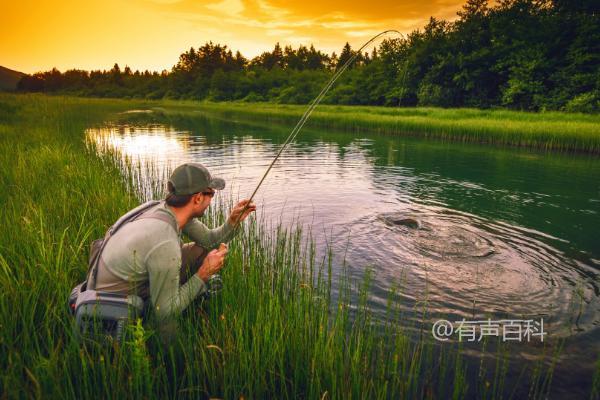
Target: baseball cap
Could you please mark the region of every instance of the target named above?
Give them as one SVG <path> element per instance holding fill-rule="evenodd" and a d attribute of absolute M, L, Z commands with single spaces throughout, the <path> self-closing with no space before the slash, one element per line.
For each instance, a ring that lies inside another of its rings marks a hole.
<path fill-rule="evenodd" d="M 178 195 L 187 195 L 201 192 L 209 188 L 216 190 L 222 190 L 225 186 L 225 182 L 222 178 L 212 177 L 207 168 L 202 165 L 203 164 L 191 162 L 180 165 L 173 171 L 169 179 L 174 189 L 173 194 Z"/>

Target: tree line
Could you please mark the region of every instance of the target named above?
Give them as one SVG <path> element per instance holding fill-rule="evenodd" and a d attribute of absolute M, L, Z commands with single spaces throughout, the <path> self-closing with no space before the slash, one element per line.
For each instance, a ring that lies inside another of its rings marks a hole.
<path fill-rule="evenodd" d="M 24 76 L 17 86 L 20 91 L 37 91 L 85 96 L 159 99 L 163 98 L 223 101 L 264 101 L 303 104 L 313 99 L 334 71 L 355 54 L 356 60 L 324 99 L 324 103 L 358 105 L 469 107 L 485 108 L 502 107 L 526 110 L 560 110 L 586 112 L 600 112 L 600 4 L 595 0 L 501 0 L 491 7 L 487 0 L 468 0 L 453 22 L 431 17 L 427 25 L 401 38 L 386 39 L 369 53 L 359 54 L 347 43 L 339 53 L 325 54 L 312 46 L 282 47 L 277 43 L 272 50 L 250 59 L 224 45 L 209 42 L 198 48 L 185 51 L 170 71 L 155 72 L 121 69 L 117 63 L 110 71 L 85 71 L 75 69 L 61 72 L 56 69 Z"/>

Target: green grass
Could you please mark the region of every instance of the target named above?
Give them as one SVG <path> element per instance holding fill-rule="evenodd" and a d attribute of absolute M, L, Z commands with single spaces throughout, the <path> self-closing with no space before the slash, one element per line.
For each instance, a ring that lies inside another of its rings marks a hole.
<path fill-rule="evenodd" d="M 262 221 L 251 220 L 232 242 L 223 275 L 225 287 L 219 297 L 206 303 L 196 302 L 181 316 L 177 346 L 163 347 L 152 324 L 134 326 L 125 345 L 98 344 L 82 348 L 72 333 L 72 321 L 65 303 L 71 288 L 84 278 L 89 241 L 102 236 L 106 228 L 125 211 L 138 204 L 142 193 L 160 191 L 162 177 L 156 175 L 149 188 L 138 188 L 136 166 L 126 164 L 121 171 L 116 154 L 99 155 L 83 141 L 84 128 L 113 117 L 120 111 L 149 105 L 141 102 L 57 97 L 1 95 L 0 100 L 0 134 L 1 192 L 0 275 L 0 386 L 1 398 L 247 398 L 308 398 L 312 399 L 389 398 L 464 398 L 467 394 L 490 399 L 510 396 L 516 386 L 524 385 L 531 398 L 545 398 L 550 392 L 555 354 L 551 353 L 535 362 L 518 364 L 522 381 L 505 383 L 510 347 L 500 345 L 489 363 L 469 368 L 460 347 L 448 344 L 436 347 L 426 325 L 419 339 L 411 340 L 396 303 L 390 300 L 386 319 L 376 322 L 367 306 L 369 273 L 363 282 L 353 283 L 343 271 L 339 277 L 340 297 L 333 301 L 330 259 L 316 263 L 309 233 L 299 228 L 270 230 Z M 229 202 L 222 199 L 208 216 L 208 225 L 221 222 Z"/>
<path fill-rule="evenodd" d="M 502 110 L 370 107 L 360 106 L 337 106 L 319 105 L 311 116 L 307 125 L 333 129 L 367 133 L 371 132 L 464 142 L 537 148 L 560 151 L 600 153 L 600 115 L 572 114 L 556 112 L 533 113 Z M 164 113 L 191 113 L 204 112 L 230 119 L 243 119 L 288 124 L 292 128 L 304 111 L 306 106 L 268 104 L 269 103 L 211 103 L 163 101 L 160 105 L 165 108 L 158 110 Z"/>

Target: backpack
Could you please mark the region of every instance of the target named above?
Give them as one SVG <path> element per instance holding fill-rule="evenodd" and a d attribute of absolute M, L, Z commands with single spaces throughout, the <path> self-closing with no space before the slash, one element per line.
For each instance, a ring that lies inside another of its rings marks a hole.
<path fill-rule="evenodd" d="M 122 340 L 125 327 L 129 321 L 144 316 L 145 312 L 144 300 L 139 296 L 132 294 L 96 291 L 96 281 L 101 254 L 107 243 L 117 230 L 127 223 L 142 218 L 150 218 L 159 219 L 169 223 L 173 223 L 168 216 L 160 213 L 143 214 L 161 202 L 153 199 L 131 210 L 118 219 L 108 230 L 103 238 L 97 239 L 91 243 L 86 280 L 76 286 L 72 290 L 68 300 L 68 305 L 71 313 L 75 318 L 75 330 L 77 334 L 90 337 L 101 336 L 110 336 L 118 342 Z"/>

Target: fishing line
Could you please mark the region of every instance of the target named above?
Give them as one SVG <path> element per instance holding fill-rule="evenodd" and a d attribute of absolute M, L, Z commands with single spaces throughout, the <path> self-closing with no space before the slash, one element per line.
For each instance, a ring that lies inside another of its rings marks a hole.
<path fill-rule="evenodd" d="M 389 33 L 402 34 L 396 30 L 386 30 L 374 36 L 360 47 L 342 66 L 342 67 L 337 70 L 320 92 L 309 105 L 297 123 L 288 136 L 263 175 L 242 211 L 235 222 L 235 227 L 246 210 L 275 163 L 285 149 L 296 137 L 314 110 L 319 104 L 325 95 L 342 74 L 356 58 L 362 55 L 362 50 L 380 37 Z"/>

